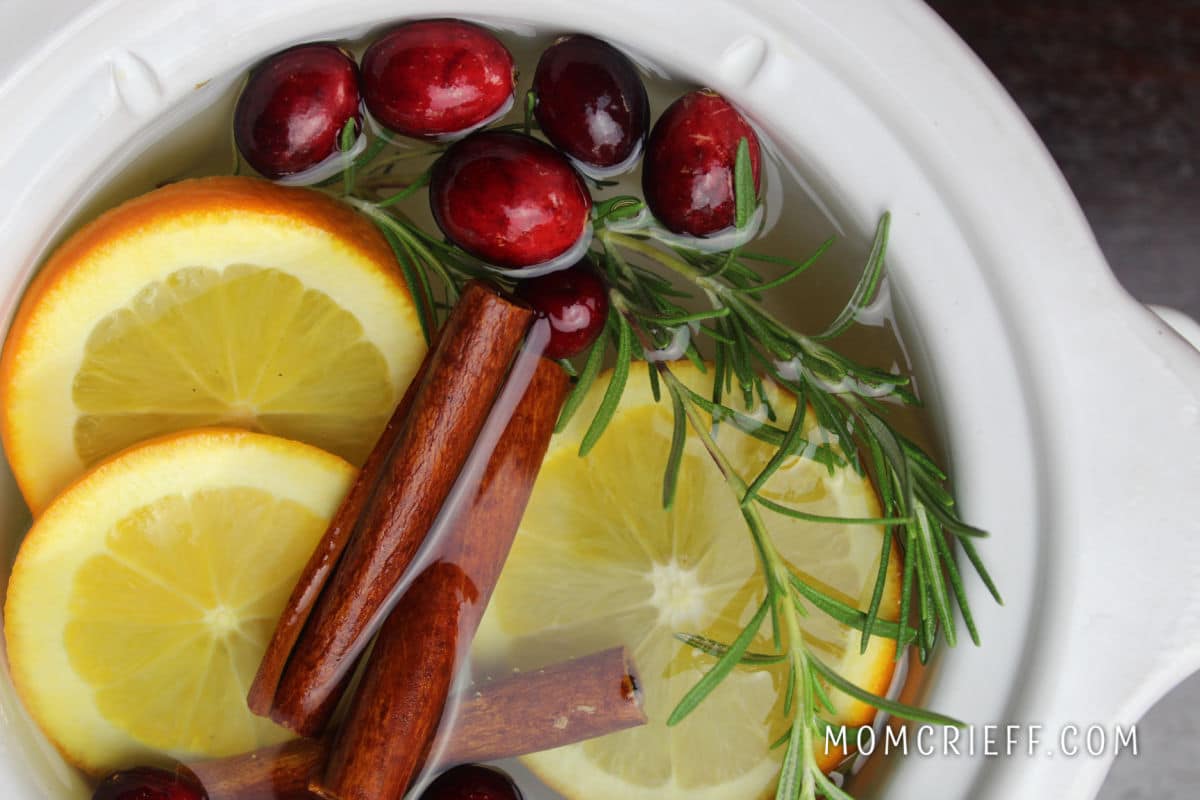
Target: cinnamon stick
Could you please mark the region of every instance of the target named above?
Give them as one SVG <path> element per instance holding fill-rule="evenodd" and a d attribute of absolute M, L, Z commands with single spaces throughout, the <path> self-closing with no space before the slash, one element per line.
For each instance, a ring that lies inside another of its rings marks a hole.
<path fill-rule="evenodd" d="M 270 715 L 276 691 L 289 657 L 329 576 L 339 560 L 368 503 L 377 489 L 383 472 L 411 410 L 415 396 L 425 380 L 431 360 L 428 356 L 422 362 L 336 513 L 297 581 L 266 650 L 247 698 L 249 708 L 261 717 Z"/>
<path fill-rule="evenodd" d="M 328 742 L 324 739 L 299 738 L 282 744 L 230 757 L 188 763 L 183 766 L 204 790 L 206 800 L 312 800 L 313 795 L 308 791 L 308 784 L 313 774 L 317 772 L 327 756 Z"/>
<path fill-rule="evenodd" d="M 532 313 L 479 282 L 469 284 L 442 329 L 437 345 L 427 356 L 424 377 L 413 392 L 409 410 L 397 432 L 389 457 L 380 460 L 377 486 L 358 516 L 359 522 L 350 533 L 333 568 L 316 564 L 305 574 L 327 574 L 285 662 L 268 711 L 273 720 L 305 736 L 314 736 L 325 728 L 359 656 L 367 647 L 381 608 L 411 562 L 452 487 L 484 423 L 532 320 Z M 284 650 L 306 599 L 317 589 L 315 583 L 300 590 L 300 604 L 287 610 L 276 650 Z M 261 709 L 272 673 L 267 670 L 253 699 Z M 338 548 L 324 541 L 313 558 L 323 560 Z M 331 540 L 344 535 L 344 525 L 329 535 Z M 352 509 L 347 509 L 345 520 L 353 519 Z"/>
<path fill-rule="evenodd" d="M 539 358 L 528 386 L 491 455 L 473 501 L 454 519 L 441 559 L 425 570 L 401 599 L 381 629 L 343 725 L 336 735 L 323 777 L 310 788 L 321 797 L 342 800 L 373 800 L 402 796 L 428 758 L 456 670 L 465 654 L 515 536 L 568 388 L 567 376 L 555 362 Z M 406 682 L 394 679 L 396 675 L 408 675 Z"/>
<path fill-rule="evenodd" d="M 435 763 L 440 768 L 463 763 L 492 761 L 555 748 L 637 726 L 646 722 L 637 675 L 626 649 L 619 647 L 485 684 L 466 693 L 466 698 L 460 703 L 454 726 L 450 729 L 444 749 L 438 751 Z"/>
<path fill-rule="evenodd" d="M 483 684 L 463 692 L 456 722 L 434 766 L 438 770 L 462 763 L 498 760 L 559 747 L 644 724 L 646 720 L 634 671 L 624 648 L 612 649 Z M 312 800 L 308 781 L 322 766 L 329 752 L 329 739 L 300 739 L 241 755 L 187 764 L 187 768 L 204 788 L 210 800 Z"/>
<path fill-rule="evenodd" d="M 440 560 L 420 575 L 381 628 L 344 722 L 334 736 L 323 776 L 309 785 L 315 795 L 332 800 L 378 800 L 403 797 L 409 785 L 427 759 L 437 731 L 456 671 L 459 629 L 471 626 L 466 612 L 481 595 L 462 567 Z"/>

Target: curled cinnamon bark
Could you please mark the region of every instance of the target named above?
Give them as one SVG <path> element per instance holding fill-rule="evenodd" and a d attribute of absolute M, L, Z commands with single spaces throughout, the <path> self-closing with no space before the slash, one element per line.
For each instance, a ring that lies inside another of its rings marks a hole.
<path fill-rule="evenodd" d="M 492 454 L 473 500 L 454 518 L 439 561 L 427 568 L 400 600 L 379 633 L 345 721 L 337 734 L 322 779 L 311 787 L 318 796 L 340 800 L 370 800 L 402 796 L 430 755 L 455 671 L 462 662 L 515 536 L 568 388 L 567 376 L 556 363 L 539 358 L 531 380 Z M 408 681 L 395 680 L 396 675 L 408 675 Z"/>
<path fill-rule="evenodd" d="M 437 345 L 427 356 L 422 380 L 410 391 L 411 404 L 396 432 L 390 454 L 377 462 L 378 477 L 366 474 L 364 484 L 375 484 L 374 492 L 351 492 L 345 514 L 340 513 L 304 573 L 309 579 L 297 592 L 269 649 L 273 661 L 264 664 L 250 698 L 254 710 L 265 709 L 273 720 L 303 735 L 314 736 L 324 730 L 358 658 L 367 646 L 386 602 L 412 560 L 449 493 L 480 432 L 532 320 L 532 313 L 481 283 L 469 284 L 443 327 Z M 288 652 L 269 706 L 266 701 L 279 652 Z M 304 604 L 312 607 L 301 625 Z M 356 516 L 352 503 L 364 503 Z M 357 516 L 358 524 L 345 533 Z"/>
<path fill-rule="evenodd" d="M 646 720 L 633 667 L 624 648 L 615 648 L 576 659 L 482 684 L 465 691 L 458 703 L 458 717 L 435 764 L 439 770 L 461 763 L 498 760 L 554 748 L 644 724 Z M 233 757 L 189 763 L 186 768 L 204 788 L 209 800 L 312 800 L 308 782 L 321 768 L 329 752 L 329 739 L 300 739 Z"/>
<path fill-rule="evenodd" d="M 441 560 L 426 569 L 407 592 L 378 635 L 345 721 L 335 734 L 323 778 L 309 785 L 315 795 L 332 800 L 360 800 L 403 797 L 409 784 L 426 761 L 439 727 L 455 674 L 460 628 L 470 627 L 467 611 L 479 600 L 480 593 L 465 571 L 457 565 Z"/>
<path fill-rule="evenodd" d="M 259 716 L 270 716 L 277 688 L 290 655 L 329 576 L 338 562 L 366 507 L 374 495 L 412 407 L 414 398 L 424 381 L 431 361 L 427 357 L 421 364 L 401 400 L 359 472 L 352 486 L 306 565 L 294 588 L 262 660 L 247 697 L 248 707 Z"/>

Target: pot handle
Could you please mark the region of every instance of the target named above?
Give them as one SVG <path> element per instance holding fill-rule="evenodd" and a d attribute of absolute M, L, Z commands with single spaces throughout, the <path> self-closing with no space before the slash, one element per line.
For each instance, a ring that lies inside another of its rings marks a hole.
<path fill-rule="evenodd" d="M 1128 384 L 1109 401 L 1114 407 L 1105 412 L 1110 427 L 1126 428 L 1112 433 L 1112 456 L 1103 459 L 1103 446 L 1092 450 L 1090 470 L 1104 507 L 1093 517 L 1095 550 L 1081 552 L 1085 566 L 1081 607 L 1102 606 L 1085 615 L 1084 641 L 1106 639 L 1101 627 L 1107 622 L 1124 641 L 1125 653 L 1109 640 L 1105 651 L 1125 678 L 1125 696 L 1114 697 L 1121 712 L 1116 721 L 1133 722 L 1164 694 L 1200 667 L 1200 322 L 1173 308 L 1132 304 L 1126 326 L 1116 326 L 1130 346 L 1114 351 L 1122 361 L 1110 374 L 1127 376 Z M 1096 393 L 1103 401 L 1109 390 L 1101 384 Z"/>
<path fill-rule="evenodd" d="M 1049 607 L 1070 608 L 1070 623 L 1061 628 L 1054 674 L 1035 705 L 1048 721 L 1066 724 L 1108 723 L 1128 729 L 1161 697 L 1200 667 L 1200 324 L 1175 309 L 1149 308 L 1123 298 L 1086 331 L 1095 359 L 1078 365 L 1088 394 L 1074 420 L 1062 419 L 1081 443 L 1071 459 L 1079 496 L 1089 501 L 1075 521 L 1081 534 L 1071 542 L 1071 552 L 1061 553 L 1063 582 Z M 1104 759 L 1039 761 L 1024 777 L 1058 798 L 1094 797 L 1113 755 Z"/>

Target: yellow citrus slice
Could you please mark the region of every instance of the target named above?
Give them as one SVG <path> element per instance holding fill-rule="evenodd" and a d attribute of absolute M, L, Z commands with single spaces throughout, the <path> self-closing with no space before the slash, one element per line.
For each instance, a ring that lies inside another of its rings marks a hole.
<path fill-rule="evenodd" d="M 293 585 L 353 477 L 354 469 L 340 458 L 299 442 L 245 431 L 208 429 L 165 437 L 138 446 L 102 463 L 61 495 L 40 516 L 22 544 L 9 583 L 5 612 L 5 635 L 13 682 L 27 709 L 68 760 L 92 774 L 171 757 L 225 756 L 289 738 L 288 731 L 248 711 L 245 694 Z"/>
<path fill-rule="evenodd" d="M 548 785 L 574 800 L 643 799 L 742 800 L 773 794 L 783 749 L 769 747 L 787 728 L 782 711 L 786 669 L 737 669 L 677 727 L 665 726 L 671 710 L 713 663 L 712 658 L 678 642 L 676 632 L 700 634 L 728 644 L 751 619 L 766 593 L 755 549 L 731 491 L 696 436 L 688 436 L 673 510 L 662 509 L 661 485 L 672 433 L 671 402 L 654 402 L 644 369 L 635 369 L 623 399 L 605 435 L 586 458 L 577 456 L 578 446 L 609 381 L 600 378 L 566 430 L 553 440 L 515 543 L 483 623 L 476 653 L 485 662 L 532 666 L 622 643 L 631 650 L 641 676 L 649 725 L 523 759 Z M 883 532 L 878 526 L 804 522 L 765 510 L 764 519 L 779 551 L 808 583 L 862 610 L 868 606 L 879 564 Z M 815 515 L 878 518 L 879 506 L 871 484 L 848 468 L 830 472 L 812 459 L 790 458 L 762 491 L 765 497 Z M 893 672 L 895 643 L 875 636 L 865 654 L 859 652 L 860 634 L 813 609 L 801 623 L 812 652 L 854 683 L 878 694 L 887 690 Z M 717 439 L 742 475 L 752 479 L 771 457 L 773 448 L 722 424 Z M 862 725 L 874 718 L 872 708 L 839 692 L 831 693 L 838 714 L 826 716 L 834 724 Z M 893 550 L 880 616 L 894 620 L 899 612 L 900 560 Z M 709 394 L 711 378 L 686 364 L 672 367 L 697 392 Z M 785 425 L 795 407 L 784 393 L 771 386 L 770 400 Z M 750 649 L 765 653 L 775 652 L 767 624 Z M 827 770 L 843 756 L 819 744 L 816 755 Z M 820 441 L 811 412 L 806 420 L 806 437 Z"/>
<path fill-rule="evenodd" d="M 77 232 L 55 251 L 26 293 L 0 360 L 0 425 L 7 454 L 25 498 L 36 513 L 87 467 L 135 442 L 173 431 L 210 425 L 234 425 L 305 441 L 359 463 L 376 438 L 425 350 L 415 309 L 388 245 L 370 222 L 338 202 L 312 190 L 280 187 L 256 179 L 227 177 L 185 181 L 156 190 L 113 209 Z"/>

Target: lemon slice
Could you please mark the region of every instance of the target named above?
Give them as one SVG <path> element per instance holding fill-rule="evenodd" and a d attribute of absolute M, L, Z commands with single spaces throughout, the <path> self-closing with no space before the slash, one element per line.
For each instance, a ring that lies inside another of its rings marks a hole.
<path fill-rule="evenodd" d="M 515 543 L 482 625 L 475 654 L 487 662 L 532 666 L 622 643 L 631 650 L 640 673 L 649 723 L 643 727 L 524 758 L 525 763 L 552 788 L 575 800 L 643 799 L 744 800 L 772 794 L 783 751 L 769 747 L 786 729 L 782 711 L 785 669 L 735 670 L 687 719 L 671 729 L 664 724 L 673 707 L 713 664 L 713 659 L 678 642 L 675 632 L 697 633 L 728 643 L 753 616 L 765 593 L 756 552 L 731 491 L 695 436 L 688 437 L 673 511 L 661 508 L 661 483 L 673 427 L 670 402 L 655 403 L 643 368 L 634 370 L 621 404 L 602 440 L 586 458 L 577 456 L 579 444 L 608 382 L 600 378 L 567 429 L 553 440 Z M 777 547 L 798 573 L 827 593 L 864 610 L 868 605 L 879 563 L 882 529 L 867 525 L 813 524 L 764 510 L 764 518 Z M 847 468 L 831 473 L 813 460 L 793 458 L 767 483 L 763 496 L 810 513 L 857 518 L 879 517 L 879 505 L 870 483 Z M 895 643 L 875 636 L 865 654 L 859 654 L 859 634 L 813 609 L 803 622 L 807 642 L 818 656 L 852 682 L 877 693 L 886 693 L 894 667 Z M 772 455 L 772 448 L 723 424 L 717 438 L 743 476 L 755 476 Z M 839 692 L 831 693 L 838 714 L 826 716 L 833 724 L 864 725 L 875 716 L 872 708 Z M 895 620 L 899 607 L 900 557 L 892 557 L 880 616 Z M 671 368 L 702 395 L 710 392 L 710 378 L 686 364 Z M 795 405 L 774 387 L 769 399 L 785 424 Z M 818 745 L 817 756 L 825 768 L 833 767 L 842 755 Z M 767 625 L 751 650 L 775 652 Z M 820 437 L 810 413 L 805 430 L 809 439 Z"/>
<path fill-rule="evenodd" d="M 416 312 L 389 247 L 370 222 L 332 199 L 311 190 L 281 187 L 251 178 L 210 178 L 173 184 L 123 204 L 81 229 L 54 252 L 25 295 L 0 361 L 0 425 L 8 458 L 27 501 L 36 513 L 84 469 L 132 443 L 173 431 L 211 425 L 234 425 L 306 441 L 358 463 L 365 457 L 425 350 Z"/>
<path fill-rule="evenodd" d="M 353 478 L 354 469 L 344 460 L 302 443 L 244 431 L 211 429 L 169 436 L 134 448 L 92 470 L 46 509 L 23 542 L 10 579 L 5 610 L 5 634 L 13 682 L 27 709 L 69 761 L 93 774 L 163 758 L 230 755 L 289 738 L 290 732 L 248 711 L 245 696 L 274 627 L 301 570 Z"/>

